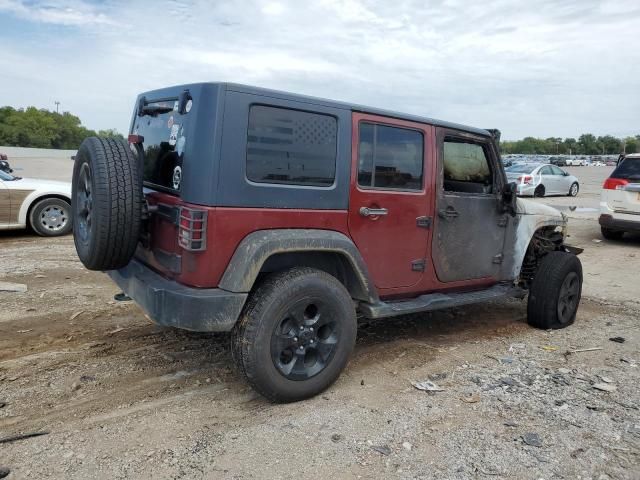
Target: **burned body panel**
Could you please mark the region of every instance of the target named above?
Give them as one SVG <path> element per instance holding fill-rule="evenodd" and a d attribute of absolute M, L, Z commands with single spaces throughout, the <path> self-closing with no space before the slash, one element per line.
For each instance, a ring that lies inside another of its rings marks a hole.
<path fill-rule="evenodd" d="M 512 279 L 517 280 L 520 275 L 527 250 L 536 232 L 545 228 L 558 229 L 563 239 L 566 234 L 567 217 L 552 207 L 521 199 L 517 200 L 517 213 L 514 233 L 505 250 L 505 258 L 508 260 L 504 266 L 505 275 L 507 275 Z"/>

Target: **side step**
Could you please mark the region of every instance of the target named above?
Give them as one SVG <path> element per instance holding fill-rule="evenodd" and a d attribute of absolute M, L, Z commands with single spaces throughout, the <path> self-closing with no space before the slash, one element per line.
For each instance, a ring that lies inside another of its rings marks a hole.
<path fill-rule="evenodd" d="M 483 290 L 467 292 L 449 293 L 437 293 L 427 294 L 408 300 L 389 302 L 379 302 L 375 304 L 360 304 L 360 310 L 365 317 L 374 319 L 413 313 L 425 312 L 484 302 L 504 297 L 512 297 L 523 298 L 526 294 L 525 290 L 509 285 L 499 284 Z"/>

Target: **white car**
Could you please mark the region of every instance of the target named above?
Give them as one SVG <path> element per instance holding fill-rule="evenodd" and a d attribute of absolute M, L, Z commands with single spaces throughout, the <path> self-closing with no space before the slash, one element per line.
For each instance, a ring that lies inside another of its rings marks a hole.
<path fill-rule="evenodd" d="M 640 154 L 630 154 L 625 156 L 604 183 L 601 196 L 599 221 L 603 237 L 607 239 L 616 240 L 621 239 L 625 232 L 640 232 Z"/>
<path fill-rule="evenodd" d="M 72 227 L 72 220 L 70 203 L 71 193 L 71 183 L 28 178 L 21 178 L 0 170 L 0 230 L 25 228 L 29 226 L 38 234 L 44 236 L 57 236 L 69 233 Z"/>
<path fill-rule="evenodd" d="M 569 158 L 567 159 L 566 160 L 566 166 L 587 166 L 587 159 Z"/>
<path fill-rule="evenodd" d="M 516 193 L 520 196 L 527 196 L 542 197 L 546 195 L 566 195 L 574 197 L 578 195 L 580 186 L 578 179 L 574 176 L 554 165 L 550 164 L 515 164 L 505 169 L 508 182 L 516 182 L 517 188 Z"/>

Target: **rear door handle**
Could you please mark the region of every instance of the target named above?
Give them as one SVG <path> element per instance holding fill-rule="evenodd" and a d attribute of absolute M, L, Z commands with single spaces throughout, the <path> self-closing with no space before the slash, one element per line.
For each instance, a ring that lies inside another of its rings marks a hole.
<path fill-rule="evenodd" d="M 450 207 L 445 208 L 447 209 L 439 210 L 438 214 L 440 218 L 447 219 L 452 219 L 458 217 L 459 215 L 458 211 L 454 209 L 456 208 Z"/>
<path fill-rule="evenodd" d="M 364 217 L 370 217 L 383 216 L 388 214 L 388 210 L 385 208 L 377 208 L 361 207 L 359 210 L 360 215 Z"/>

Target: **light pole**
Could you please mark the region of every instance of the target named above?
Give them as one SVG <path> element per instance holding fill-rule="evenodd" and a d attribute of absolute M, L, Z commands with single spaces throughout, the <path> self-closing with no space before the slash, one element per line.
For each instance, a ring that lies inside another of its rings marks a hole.
<path fill-rule="evenodd" d="M 58 101 L 53 102 L 55 103 L 56 107 L 56 113 L 59 113 L 59 108 L 60 102 Z"/>

